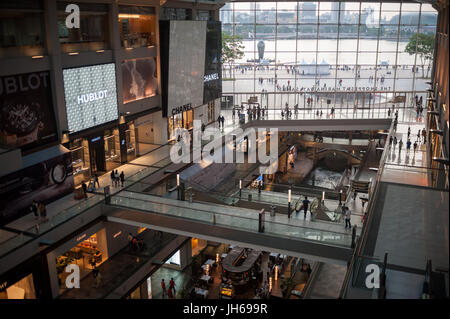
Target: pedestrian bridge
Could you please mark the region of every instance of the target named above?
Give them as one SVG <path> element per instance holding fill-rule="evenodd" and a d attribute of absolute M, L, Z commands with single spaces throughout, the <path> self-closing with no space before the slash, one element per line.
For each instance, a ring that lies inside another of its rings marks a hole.
<path fill-rule="evenodd" d="M 316 132 L 327 131 L 367 131 L 388 130 L 391 125 L 392 119 L 388 118 L 358 118 L 356 122 L 354 118 L 336 119 L 331 118 L 327 119 L 297 119 L 293 118 L 282 120 L 284 119 L 277 119 L 275 116 L 274 119 L 253 120 L 241 125 L 241 128 L 245 129 L 250 127 L 259 128 L 278 128 L 279 131 L 297 132 L 312 131 Z"/>
<path fill-rule="evenodd" d="M 201 203 L 184 201 L 142 193 L 132 192 L 125 190 L 115 195 L 111 196 L 105 214 L 108 221 L 148 228 L 191 237 L 196 237 L 208 240 L 233 244 L 260 250 L 270 251 L 298 257 L 311 259 L 329 263 L 346 264 L 351 255 L 352 236 L 350 231 L 344 229 L 343 225 L 330 222 L 314 221 L 289 218 L 285 215 L 270 216 L 269 212 L 263 213 L 264 232 L 259 232 L 260 211 L 211 203 Z"/>

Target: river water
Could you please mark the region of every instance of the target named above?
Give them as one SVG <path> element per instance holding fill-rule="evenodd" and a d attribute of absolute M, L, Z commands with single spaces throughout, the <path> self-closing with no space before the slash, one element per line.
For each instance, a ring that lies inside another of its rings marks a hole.
<path fill-rule="evenodd" d="M 319 39 L 320 40 L 308 39 L 293 40 L 285 39 L 277 40 L 264 40 L 265 47 L 264 54 L 264 59 L 272 59 L 282 63 L 295 63 L 297 54 L 297 63 L 301 63 L 303 58 L 306 63 L 311 63 L 313 59 L 320 64 L 323 60 L 331 65 L 336 65 L 336 51 L 340 52 L 337 63 L 341 65 L 343 64 L 352 65 L 356 64 L 356 60 L 358 48 L 358 41 L 354 39 Z M 374 65 L 378 62 L 385 61 L 390 65 L 396 64 L 396 59 L 398 59 L 397 64 L 402 65 L 414 65 L 416 56 L 403 52 L 409 40 L 398 42 L 398 49 L 396 41 L 368 39 L 359 39 L 359 47 L 358 64 Z M 235 61 L 238 63 L 244 63 L 248 60 L 258 58 L 257 40 L 243 40 L 244 52 L 244 57 L 240 60 Z M 378 52 L 378 61 L 376 61 L 377 57 L 376 52 Z M 416 64 L 420 63 L 419 57 Z M 319 52 L 316 57 L 316 51 Z M 399 52 L 398 58 L 396 52 Z M 275 50 L 277 51 L 275 58 Z"/>

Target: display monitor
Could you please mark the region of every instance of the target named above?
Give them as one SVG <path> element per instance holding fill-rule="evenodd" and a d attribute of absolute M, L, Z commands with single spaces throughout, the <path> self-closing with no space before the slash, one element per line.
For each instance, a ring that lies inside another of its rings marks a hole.
<path fill-rule="evenodd" d="M 116 86 L 116 76 L 114 62 L 108 64 L 96 65 L 76 68 L 64 69 L 63 71 L 68 129 L 72 133 L 88 129 L 118 119 L 118 112 Z"/>

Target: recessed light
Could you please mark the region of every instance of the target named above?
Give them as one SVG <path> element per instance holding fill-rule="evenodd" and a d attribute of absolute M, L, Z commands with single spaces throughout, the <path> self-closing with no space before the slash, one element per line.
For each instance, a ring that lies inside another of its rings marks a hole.
<path fill-rule="evenodd" d="M 67 54 L 71 55 L 77 55 L 80 53 L 76 52 L 72 52 Z"/>
<path fill-rule="evenodd" d="M 32 56 L 32 59 L 40 59 L 44 57 L 41 55 L 35 55 L 37 56 Z"/>
<path fill-rule="evenodd" d="M 104 52 L 103 48 L 102 50 L 98 50 L 95 52 L 99 53 L 103 53 Z"/>

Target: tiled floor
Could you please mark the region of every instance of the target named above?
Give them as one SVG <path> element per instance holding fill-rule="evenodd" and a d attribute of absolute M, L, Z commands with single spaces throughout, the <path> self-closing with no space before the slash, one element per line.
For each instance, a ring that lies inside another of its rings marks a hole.
<path fill-rule="evenodd" d="M 448 206 L 449 200 L 449 193 L 427 188 L 421 188 L 407 185 L 387 184 L 386 193 L 378 235 L 374 253 L 375 256 L 381 257 L 388 251 L 388 264 L 391 264 L 418 269 L 425 269 L 427 259 L 431 259 L 434 267 L 444 269 L 449 269 L 449 248 L 448 244 L 449 224 Z"/>

